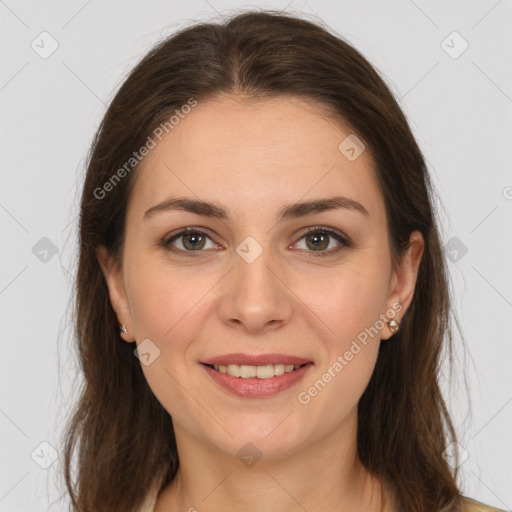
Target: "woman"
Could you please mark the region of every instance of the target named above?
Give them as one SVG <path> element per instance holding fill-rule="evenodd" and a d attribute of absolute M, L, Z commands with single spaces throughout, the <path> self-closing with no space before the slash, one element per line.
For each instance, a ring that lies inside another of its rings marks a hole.
<path fill-rule="evenodd" d="M 418 512 L 496 510 L 463 496 L 456 483 L 458 461 L 455 431 L 439 389 L 438 374 L 441 350 L 452 342 L 447 270 L 432 204 L 432 189 L 423 156 L 395 99 L 375 70 L 358 51 L 320 25 L 274 11 L 241 13 L 222 24 L 197 24 L 158 44 L 132 71 L 110 105 L 92 146 L 82 196 L 76 310 L 77 338 L 85 385 L 66 439 L 66 480 L 74 511 L 287 510 Z M 78 450 L 76 482 L 71 476 L 74 449 Z"/>

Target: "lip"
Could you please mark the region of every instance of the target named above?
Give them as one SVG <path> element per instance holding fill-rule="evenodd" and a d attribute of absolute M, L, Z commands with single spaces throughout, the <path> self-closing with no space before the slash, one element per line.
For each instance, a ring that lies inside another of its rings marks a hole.
<path fill-rule="evenodd" d="M 313 361 L 310 360 L 290 355 L 280 354 L 270 354 L 252 355 L 240 353 L 233 353 L 231 354 L 217 356 L 200 362 L 204 364 L 220 365 L 239 364 L 237 365 L 259 366 L 263 366 L 271 364 L 285 364 L 302 365 Z"/>
<path fill-rule="evenodd" d="M 214 382 L 226 390 L 239 397 L 250 398 L 262 398 L 275 395 L 291 387 L 299 381 L 300 381 L 313 365 L 313 363 L 306 360 L 303 366 L 291 372 L 276 376 L 267 379 L 234 377 L 228 374 L 224 374 L 204 364 L 201 365 Z"/>

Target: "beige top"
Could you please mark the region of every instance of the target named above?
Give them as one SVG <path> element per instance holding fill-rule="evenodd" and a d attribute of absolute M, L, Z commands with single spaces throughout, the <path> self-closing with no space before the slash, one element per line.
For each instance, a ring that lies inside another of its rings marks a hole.
<path fill-rule="evenodd" d="M 463 497 L 464 505 L 463 512 L 506 512 L 505 510 L 492 507 L 468 497 Z M 159 485 L 157 485 L 148 495 L 144 504 L 141 508 L 139 512 L 154 512 L 155 507 L 158 495 L 158 491 Z M 384 512 L 393 512 L 393 510 L 387 507 Z"/>

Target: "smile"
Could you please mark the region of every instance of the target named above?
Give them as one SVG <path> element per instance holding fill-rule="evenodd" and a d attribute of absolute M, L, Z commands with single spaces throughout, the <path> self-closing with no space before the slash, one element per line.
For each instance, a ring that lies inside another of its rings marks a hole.
<path fill-rule="evenodd" d="M 208 365 L 223 374 L 227 374 L 234 377 L 247 378 L 269 379 L 270 378 L 292 372 L 305 365 L 299 365 L 269 364 L 261 366 L 231 364 L 229 365 Z"/>
<path fill-rule="evenodd" d="M 232 364 L 226 365 L 215 365 L 202 363 L 201 366 L 213 381 L 218 386 L 236 396 L 246 398 L 263 398 L 272 396 L 282 392 L 290 388 L 301 380 L 310 369 L 314 366 L 312 362 L 308 362 L 301 365 L 270 364 L 262 366 L 256 366 Z"/>

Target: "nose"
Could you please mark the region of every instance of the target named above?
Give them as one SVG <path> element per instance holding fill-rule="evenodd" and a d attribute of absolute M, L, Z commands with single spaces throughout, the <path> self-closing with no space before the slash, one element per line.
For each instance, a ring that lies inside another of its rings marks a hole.
<path fill-rule="evenodd" d="M 267 251 L 263 251 L 261 255 L 251 262 L 245 260 L 237 254 L 233 254 L 234 267 L 223 284 L 224 290 L 220 308 L 220 314 L 223 321 L 231 326 L 236 325 L 243 326 L 248 332 L 258 333 L 279 328 L 288 323 L 292 313 L 292 303 L 293 293 L 286 285 L 286 281 L 277 264 L 273 263 Z"/>

